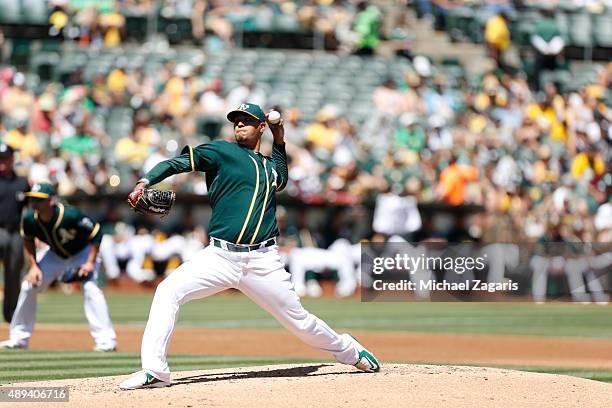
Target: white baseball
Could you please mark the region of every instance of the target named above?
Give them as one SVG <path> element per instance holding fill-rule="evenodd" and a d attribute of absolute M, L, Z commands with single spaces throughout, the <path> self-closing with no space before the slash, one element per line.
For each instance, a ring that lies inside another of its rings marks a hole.
<path fill-rule="evenodd" d="M 268 115 L 268 119 L 269 123 L 273 124 L 277 124 L 280 121 L 281 117 L 280 113 L 277 111 L 271 111 Z"/>

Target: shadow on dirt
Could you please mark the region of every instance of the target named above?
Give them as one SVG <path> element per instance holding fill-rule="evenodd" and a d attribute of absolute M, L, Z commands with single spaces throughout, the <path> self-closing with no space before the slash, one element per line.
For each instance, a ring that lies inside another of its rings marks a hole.
<path fill-rule="evenodd" d="M 312 376 L 319 376 L 345 374 L 364 374 L 363 372 L 353 371 L 326 373 L 316 373 L 321 368 L 333 365 L 331 364 L 316 364 L 296 367 L 268 370 L 258 370 L 255 366 L 253 371 L 228 373 L 213 373 L 179 378 L 172 381 L 172 386 L 195 383 L 223 381 L 254 378 L 286 378 Z"/>

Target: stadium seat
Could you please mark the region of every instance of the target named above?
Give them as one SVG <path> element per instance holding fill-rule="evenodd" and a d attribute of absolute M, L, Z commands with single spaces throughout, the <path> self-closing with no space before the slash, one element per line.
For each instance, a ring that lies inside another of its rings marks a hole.
<path fill-rule="evenodd" d="M 99 132 L 103 132 L 106 133 L 106 129 L 105 125 L 106 121 L 105 117 L 103 113 L 106 110 L 98 110 L 93 114 L 90 120 L 89 126 L 90 126 L 95 130 Z"/>
<path fill-rule="evenodd" d="M 469 36 L 472 42 L 477 43 L 484 43 L 484 28 L 488 19 L 492 17 L 493 13 L 487 9 L 480 9 L 476 11 L 474 18 L 470 23 L 469 28 Z"/>
<path fill-rule="evenodd" d="M 517 23 L 513 32 L 515 33 L 513 37 L 513 41 L 517 43 L 518 46 L 530 46 L 530 38 L 533 32 L 533 24 L 531 21 L 521 20 Z"/>
<path fill-rule="evenodd" d="M 303 29 L 296 17 L 292 15 L 283 15 L 285 14 L 276 16 L 275 15 L 273 27 L 275 32 L 294 33 L 303 31 Z"/>
<path fill-rule="evenodd" d="M 19 0 L 0 0 L 0 23 L 9 24 L 14 24 L 23 22 L 20 4 Z"/>
<path fill-rule="evenodd" d="M 562 11 L 556 11 L 555 18 L 557 25 L 566 44 L 569 44 L 570 40 L 569 32 L 570 28 L 569 19 L 567 14 Z"/>
<path fill-rule="evenodd" d="M 147 61 L 147 63 L 143 66 L 143 70 L 146 75 L 153 75 L 161 70 L 162 66 L 162 63 L 151 63 Z"/>
<path fill-rule="evenodd" d="M 225 122 L 222 118 L 218 118 L 206 117 L 201 116 L 197 118 L 197 134 L 207 136 L 213 139 L 219 136 L 221 132 L 223 126 Z"/>
<path fill-rule="evenodd" d="M 137 41 L 141 41 L 145 40 L 147 33 L 147 16 L 143 14 L 128 10 L 123 10 L 122 12 L 125 17 L 126 21 L 126 32 L 128 37 L 133 40 Z"/>
<path fill-rule="evenodd" d="M 60 62 L 60 56 L 56 53 L 41 52 L 41 53 L 34 54 L 30 60 L 30 67 L 31 71 L 35 73 L 39 76 L 41 80 L 48 81 L 54 78 L 54 70 Z"/>
<path fill-rule="evenodd" d="M 581 12 L 571 14 L 569 20 L 569 28 L 570 44 L 574 46 L 589 48 L 593 46 L 593 38 L 591 28 L 591 19 L 588 13 Z"/>
<path fill-rule="evenodd" d="M 472 27 L 475 20 L 476 16 L 475 10 L 467 7 L 462 7 L 457 9 L 453 12 L 455 21 L 451 23 L 452 25 L 452 34 L 450 31 L 449 33 L 452 42 L 470 40 L 470 31 Z"/>
<path fill-rule="evenodd" d="M 47 6 L 48 1 L 44 0 L 22 0 L 23 22 L 30 24 L 38 24 L 42 25 L 48 23 L 49 13 Z"/>
<path fill-rule="evenodd" d="M 27 65 L 29 60 L 30 54 L 31 40 L 23 38 L 14 38 L 12 41 L 13 45 L 10 58 L 11 64 L 19 66 Z"/>
<path fill-rule="evenodd" d="M 190 40 L 193 38 L 192 33 L 191 18 L 181 17 L 166 18 L 160 16 L 158 20 L 158 25 L 157 30 L 159 33 L 163 33 L 167 36 L 168 40 L 171 44 L 176 44 L 186 40 Z"/>
<path fill-rule="evenodd" d="M 133 112 L 131 108 L 113 107 L 111 109 L 106 122 L 106 127 L 108 135 L 115 140 L 129 135 L 129 134 L 133 129 Z"/>
<path fill-rule="evenodd" d="M 604 47 L 612 48 L 612 11 L 607 11 L 609 12 L 594 16 L 593 20 L 594 38 L 597 45 Z"/>
<path fill-rule="evenodd" d="M 612 91 L 608 90 L 607 89 L 607 94 L 604 100 L 607 106 L 612 106 Z"/>
<path fill-rule="evenodd" d="M 564 92 L 569 90 L 565 88 L 572 85 L 572 75 L 570 72 L 563 70 L 556 70 L 554 71 L 542 71 L 540 78 L 540 89 L 543 89 L 545 85 L 549 83 L 553 83 L 559 86 L 560 90 Z"/>

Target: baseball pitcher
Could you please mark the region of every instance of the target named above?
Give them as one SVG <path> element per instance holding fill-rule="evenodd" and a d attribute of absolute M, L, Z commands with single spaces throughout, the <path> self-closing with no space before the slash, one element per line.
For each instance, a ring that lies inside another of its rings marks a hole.
<path fill-rule="evenodd" d="M 339 362 L 352 365 L 366 372 L 379 371 L 380 365 L 374 356 L 348 334 L 338 334 L 324 322 L 303 308 L 278 253 L 275 193 L 286 186 L 288 175 L 282 118 L 276 125 L 269 122 L 261 107 L 246 102 L 227 114 L 227 118 L 234 126 L 235 143 L 217 140 L 193 148 L 189 146 L 183 149 L 180 156 L 160 163 L 140 180 L 128 198 L 131 206 L 137 209 L 141 200 L 148 192 L 147 188 L 177 173 L 200 171 L 205 172 L 212 212 L 209 228 L 210 244 L 170 274 L 157 288 L 143 337 L 141 349 L 142 369 L 120 384 L 121 390 L 170 386 L 170 371 L 167 360 L 168 346 L 180 306 L 189 301 L 206 297 L 229 288 L 238 289 L 270 313 L 285 327 L 306 343 L 322 351 L 331 353 Z M 259 153 L 261 137 L 268 122 L 274 138 L 272 157 L 267 157 Z M 163 212 L 163 197 L 153 194 L 154 213 Z"/>

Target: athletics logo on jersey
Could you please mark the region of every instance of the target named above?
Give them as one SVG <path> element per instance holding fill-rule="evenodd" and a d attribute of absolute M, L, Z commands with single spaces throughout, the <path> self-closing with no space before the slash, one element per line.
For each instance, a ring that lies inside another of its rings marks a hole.
<path fill-rule="evenodd" d="M 58 233 L 60 237 L 60 242 L 62 245 L 66 243 L 75 239 L 77 234 L 76 230 L 74 229 L 67 230 L 63 228 L 58 229 Z"/>

